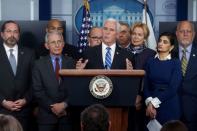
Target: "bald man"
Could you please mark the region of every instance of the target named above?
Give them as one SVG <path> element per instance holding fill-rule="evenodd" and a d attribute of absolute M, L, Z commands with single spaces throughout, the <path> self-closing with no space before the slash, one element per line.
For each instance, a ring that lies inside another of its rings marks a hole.
<path fill-rule="evenodd" d="M 183 65 L 186 65 L 186 69 L 185 71 L 182 69 L 183 75 L 183 80 L 180 91 L 180 95 L 183 114 L 183 121 L 186 125 L 188 127 L 189 131 L 196 131 L 197 129 L 197 87 L 196 89 L 197 83 L 197 48 L 196 43 L 192 40 L 194 40 L 195 34 L 194 24 L 188 21 L 182 21 L 178 23 L 176 31 L 176 34 L 178 42 L 178 47 L 175 53 L 176 57 L 178 58 L 182 61 L 183 57 L 184 59 L 184 54 L 185 52 L 186 60 L 188 62 L 185 63 L 184 61 L 182 66 L 183 68 Z"/>
<path fill-rule="evenodd" d="M 65 27 L 64 26 L 63 21 L 61 21 L 57 19 L 51 19 L 47 24 L 46 28 L 46 32 L 48 33 L 55 32 L 55 31 L 63 34 L 63 36 L 65 32 L 64 31 Z M 67 43 L 66 42 L 62 53 L 66 55 L 67 56 L 74 58 L 72 59 L 76 59 L 80 58 L 80 53 L 78 52 L 78 48 L 74 46 Z M 39 55 L 44 56 L 48 54 L 48 52 L 45 48 L 43 44 L 41 48 L 41 54 Z"/>

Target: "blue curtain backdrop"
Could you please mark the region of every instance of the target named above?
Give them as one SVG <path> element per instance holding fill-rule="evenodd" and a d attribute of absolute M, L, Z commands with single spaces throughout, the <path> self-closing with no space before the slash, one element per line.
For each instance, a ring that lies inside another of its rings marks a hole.
<path fill-rule="evenodd" d="M 177 0 L 177 12 L 176 13 L 177 17 L 176 15 L 177 21 L 186 20 L 188 19 L 188 0 Z"/>
<path fill-rule="evenodd" d="M 52 11 L 51 6 L 52 8 L 51 4 L 51 0 L 39 0 L 39 20 L 47 20 L 51 19 L 51 9 Z"/>

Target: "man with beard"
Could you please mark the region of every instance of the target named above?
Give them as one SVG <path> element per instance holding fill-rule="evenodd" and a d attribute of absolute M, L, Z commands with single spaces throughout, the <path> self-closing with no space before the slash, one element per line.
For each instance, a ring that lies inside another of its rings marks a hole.
<path fill-rule="evenodd" d="M 27 131 L 29 114 L 30 108 L 28 103 L 31 101 L 31 90 L 30 92 L 31 72 L 32 62 L 34 61 L 35 57 L 35 55 L 33 51 L 29 49 L 22 47 L 18 44 L 20 33 L 20 28 L 18 24 L 14 21 L 8 21 L 4 22 L 1 28 L 1 36 L 4 42 L 0 44 L 0 66 L 1 64 L 0 73 L 0 105 L 1 103 L 0 110 L 0 114 L 7 114 L 12 115 L 17 118 L 22 125 L 24 130 L 25 131 Z"/>

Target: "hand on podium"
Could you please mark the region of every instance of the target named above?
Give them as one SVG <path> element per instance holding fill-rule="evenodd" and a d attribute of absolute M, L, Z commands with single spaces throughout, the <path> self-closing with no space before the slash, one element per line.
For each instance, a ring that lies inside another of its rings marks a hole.
<path fill-rule="evenodd" d="M 83 63 L 83 58 L 81 58 L 77 61 L 76 65 L 76 69 L 84 69 L 86 65 L 88 62 L 87 58 Z"/>
<path fill-rule="evenodd" d="M 126 69 L 128 70 L 132 70 L 133 68 L 132 62 L 127 58 L 126 59 Z"/>

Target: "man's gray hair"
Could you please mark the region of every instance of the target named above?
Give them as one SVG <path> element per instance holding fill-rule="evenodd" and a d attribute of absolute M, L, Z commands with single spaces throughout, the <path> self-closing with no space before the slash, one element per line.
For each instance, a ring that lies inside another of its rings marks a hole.
<path fill-rule="evenodd" d="M 54 31 L 52 32 L 47 32 L 45 36 L 45 43 L 48 43 L 48 40 L 49 36 L 55 34 L 60 36 L 60 38 L 61 36 L 63 40 L 63 36 L 62 33 L 56 32 L 58 31 Z"/>
<path fill-rule="evenodd" d="M 192 32 L 195 32 L 195 27 L 193 22 L 189 21 L 181 21 L 179 22 L 178 23 L 176 28 L 177 32 L 179 30 L 182 23 L 184 22 L 188 22 L 190 25 L 192 29 Z"/>
<path fill-rule="evenodd" d="M 109 18 L 105 20 L 104 24 L 107 22 L 115 22 L 116 24 L 116 31 L 119 32 L 120 32 L 120 24 L 116 19 L 112 18 Z"/>

